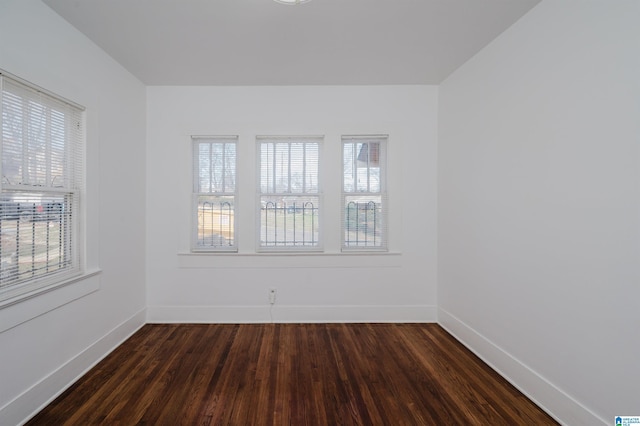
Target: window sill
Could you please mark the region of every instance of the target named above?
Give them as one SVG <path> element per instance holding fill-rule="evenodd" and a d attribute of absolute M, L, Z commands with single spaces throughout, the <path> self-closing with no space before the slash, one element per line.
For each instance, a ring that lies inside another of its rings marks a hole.
<path fill-rule="evenodd" d="M 234 253 L 178 253 L 178 267 L 183 268 L 217 268 L 232 269 L 239 268 L 244 269 L 251 268 L 255 269 L 270 268 L 360 268 L 383 267 L 400 267 L 402 263 L 402 254 L 398 252 L 366 252 L 350 253 L 286 252 Z"/>
<path fill-rule="evenodd" d="M 0 333 L 35 318 L 73 301 L 85 296 L 98 290 L 100 286 L 100 278 L 101 270 L 97 269 L 85 272 L 81 275 L 70 278 L 66 280 L 18 297 L 4 301 L 0 305 Z"/>

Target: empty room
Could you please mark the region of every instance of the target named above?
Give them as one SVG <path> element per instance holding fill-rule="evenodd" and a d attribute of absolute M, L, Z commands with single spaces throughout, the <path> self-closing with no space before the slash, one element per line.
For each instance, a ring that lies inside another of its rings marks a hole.
<path fill-rule="evenodd" d="M 175 424 L 323 424 L 640 425 L 640 33 L 640 0 L 0 0 L 0 169 L 0 425 Z"/>

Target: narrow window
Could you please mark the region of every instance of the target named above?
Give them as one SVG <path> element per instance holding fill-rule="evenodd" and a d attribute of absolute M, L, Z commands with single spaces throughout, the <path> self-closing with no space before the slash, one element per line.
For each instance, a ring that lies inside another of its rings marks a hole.
<path fill-rule="evenodd" d="M 193 145 L 193 174 L 194 210 L 193 214 L 195 226 L 192 249 L 196 251 L 237 251 L 236 236 L 236 223 L 235 218 L 237 194 L 236 175 L 236 155 L 237 137 L 224 136 L 216 137 L 192 137 Z"/>
<path fill-rule="evenodd" d="M 259 227 L 258 244 L 260 250 L 321 250 L 320 222 L 321 218 L 320 211 L 319 169 L 321 137 L 258 137 L 259 178 Z"/>
<path fill-rule="evenodd" d="M 1 118 L 1 167 L 2 171 L 0 205 L 0 301 L 19 298 L 23 295 L 54 285 L 82 272 L 81 257 L 82 253 L 80 236 L 82 216 L 80 201 L 84 188 L 83 164 L 84 150 L 83 109 L 56 96 L 6 75 L 0 75 Z"/>
<path fill-rule="evenodd" d="M 376 250 L 383 251 L 387 250 L 387 236 L 386 217 L 387 213 L 386 190 L 386 150 L 387 136 L 343 136 L 343 195 L 342 246 L 343 250 Z"/>

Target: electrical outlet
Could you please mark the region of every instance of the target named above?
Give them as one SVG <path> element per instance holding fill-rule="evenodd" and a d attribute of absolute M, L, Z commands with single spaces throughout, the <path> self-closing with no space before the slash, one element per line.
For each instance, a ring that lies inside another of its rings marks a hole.
<path fill-rule="evenodd" d="M 271 288 L 270 290 L 269 288 L 269 299 L 271 305 L 275 304 L 276 298 L 276 290 L 275 288 Z"/>

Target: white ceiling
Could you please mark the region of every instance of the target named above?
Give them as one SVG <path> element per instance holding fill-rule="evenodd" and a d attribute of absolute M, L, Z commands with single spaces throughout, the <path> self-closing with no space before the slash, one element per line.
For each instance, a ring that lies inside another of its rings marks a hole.
<path fill-rule="evenodd" d="M 92 40 L 147 85 L 326 85 L 437 84 L 537 4 L 541 0 L 313 0 L 309 3 L 295 6 L 283 5 L 270 0 L 42 0 Z"/>

